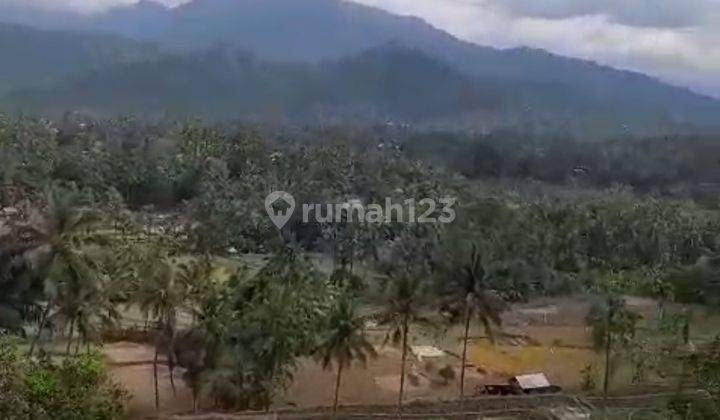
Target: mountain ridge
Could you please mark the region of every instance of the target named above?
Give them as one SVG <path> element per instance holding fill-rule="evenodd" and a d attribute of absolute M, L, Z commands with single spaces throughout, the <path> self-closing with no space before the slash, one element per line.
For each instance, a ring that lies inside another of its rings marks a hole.
<path fill-rule="evenodd" d="M 690 93 L 685 104 L 681 104 L 685 90 L 669 87 L 640 84 L 635 90 L 649 89 L 682 105 L 676 108 L 671 102 L 641 95 L 632 103 L 621 94 L 589 97 L 585 92 L 559 84 L 510 81 L 467 76 L 450 65 L 419 50 L 387 45 L 368 50 L 359 54 L 321 63 L 281 63 L 266 61 L 247 52 L 218 47 L 193 54 L 166 54 L 151 61 L 140 61 L 121 64 L 110 70 L 98 70 L 65 80 L 50 87 L 17 89 L 6 95 L 4 102 L 32 113 L 61 112 L 68 109 L 79 109 L 110 116 L 116 113 L 129 113 L 176 118 L 199 116 L 210 120 L 245 119 L 306 123 L 380 123 L 392 121 L 428 128 L 448 128 L 487 131 L 504 126 L 530 123 L 585 135 L 594 130 L 603 135 L 620 135 L 630 128 L 636 133 L 657 133 L 689 124 L 703 125 L 720 113 L 720 102 L 709 100 L 707 104 Z"/>
<path fill-rule="evenodd" d="M 111 67 L 117 64 L 150 59 L 158 53 L 157 48 L 151 45 L 121 38 L 114 35 L 104 34 L 92 34 L 70 31 L 48 30 L 38 30 L 24 25 L 0 23 L 0 54 L 11 59 L 6 59 L 0 67 L 0 94 L 16 88 L 51 84 L 67 77 L 95 70 Z"/>
<path fill-rule="evenodd" d="M 467 73 L 482 76 L 488 72 L 512 74 L 521 70 L 529 61 L 544 68 L 564 68 L 562 79 L 568 79 L 568 67 L 573 68 L 570 78 L 588 73 L 608 69 L 651 77 L 640 72 L 618 69 L 589 60 L 558 55 L 541 49 L 522 47 L 502 49 L 481 45 L 460 39 L 418 17 L 394 15 L 380 9 L 345 0 L 194 0 L 171 8 L 151 0 L 142 0 L 137 3 L 117 6 L 103 12 L 86 16 L 77 14 L 70 18 L 68 12 L 63 13 L 62 19 L 42 18 L 42 12 L 35 11 L 24 16 L 6 11 L 0 18 L 43 29 L 68 30 L 95 33 L 107 33 L 140 41 L 150 41 L 179 51 L 200 50 L 219 45 L 229 45 L 253 52 L 266 59 L 280 62 L 297 61 L 317 61 L 337 59 L 392 42 L 407 48 L 418 48 L 450 63 Z M 523 76 L 528 77 L 537 72 L 524 71 Z M 703 93 L 692 91 L 699 95 L 712 97 Z M 556 72 L 545 71 L 545 76 Z"/>
<path fill-rule="evenodd" d="M 243 108 L 239 116 L 272 114 L 295 117 L 309 109 L 337 106 L 344 112 L 333 112 L 333 117 L 362 109 L 361 115 L 382 115 L 389 119 L 411 119 L 418 123 L 418 109 L 436 110 L 422 118 L 430 122 L 443 121 L 451 127 L 485 128 L 489 119 L 508 124 L 521 124 L 528 121 L 583 127 L 596 116 L 602 129 L 615 134 L 630 127 L 718 126 L 720 101 L 685 88 L 673 86 L 641 73 L 615 69 L 591 61 L 555 55 L 544 50 L 527 48 L 497 49 L 460 40 L 418 18 L 392 15 L 379 9 L 339 0 L 196 0 L 172 9 L 148 1 L 112 9 L 106 12 L 73 20 L 75 43 L 84 36 L 94 39 L 109 39 L 127 46 L 130 51 L 153 45 L 154 54 L 137 53 L 138 60 L 100 60 L 102 65 L 82 66 L 73 72 L 63 72 L 49 82 L 35 85 L 24 83 L 5 90 L 7 106 L 31 105 L 39 112 L 43 111 L 39 98 L 67 106 L 101 105 L 106 110 L 112 105 L 102 88 L 103 84 L 123 86 L 119 97 L 135 91 L 137 98 L 124 97 L 130 111 L 133 104 L 151 107 L 153 114 L 179 97 L 191 102 L 191 97 L 171 90 L 164 77 L 176 76 L 185 81 L 175 89 L 199 90 L 189 84 L 215 89 L 228 106 L 238 101 L 243 104 L 241 84 L 249 91 L 267 94 L 270 99 L 257 98 L 258 108 Z M 265 79 L 247 61 L 222 58 L 239 50 L 255 55 L 255 64 L 269 72 L 270 77 Z M 16 60 L 18 70 L 22 68 L 23 37 L 17 37 L 19 48 L 4 46 Z M 53 61 L 35 61 L 26 64 L 38 68 L 53 69 Z M 32 43 L 24 48 L 40 52 L 51 47 Z M 197 106 L 173 103 L 178 108 L 193 111 Z M 198 62 L 198 57 L 216 57 L 218 62 Z M 233 110 L 214 107 L 219 115 L 228 115 Z M 444 105 L 447 109 L 417 102 L 425 100 Z M 403 91 L 404 82 L 414 82 L 413 89 Z M 457 86 L 465 86 L 468 95 L 459 95 Z M 133 80 L 148 88 L 141 90 L 133 87 Z M 407 72 L 409 81 L 404 80 L 398 69 Z M 86 86 L 97 86 L 98 92 L 90 92 Z M 73 45 L 63 45 L 59 50 L 73 49 Z M 375 96 L 363 96 L 365 88 Z M 440 85 L 449 90 L 444 97 Z M 62 94 L 58 100 L 49 93 Z M 173 68 L 168 63 L 188 68 Z M 395 99 L 385 93 L 394 91 Z M 25 28 L 20 31 L 43 31 Z M 237 98 L 226 96 L 233 91 Z M 437 71 L 445 65 L 447 72 Z M 278 83 L 271 89 L 267 83 Z"/>

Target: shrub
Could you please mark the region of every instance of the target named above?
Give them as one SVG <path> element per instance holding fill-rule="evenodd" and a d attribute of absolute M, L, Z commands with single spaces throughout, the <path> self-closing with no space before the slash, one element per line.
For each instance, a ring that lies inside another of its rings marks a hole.
<path fill-rule="evenodd" d="M 59 365 L 47 360 L 35 361 L 19 357 L 17 347 L 4 340 L 0 345 L 0 411 L 4 419 L 21 420 L 27 419 L 110 420 L 122 418 L 127 394 L 120 386 L 111 381 L 107 374 L 102 356 L 98 353 L 90 353 L 66 360 Z"/>
<path fill-rule="evenodd" d="M 446 365 L 446 366 L 439 370 L 438 373 L 443 380 L 447 385 L 450 381 L 455 380 L 456 376 L 455 370 L 453 369 L 451 365 Z"/>
<path fill-rule="evenodd" d="M 43 418 L 42 412 L 36 407 L 31 407 L 26 398 L 24 385 L 20 374 L 22 370 L 20 359 L 14 346 L 8 345 L 0 336 L 0 411 L 2 418 L 10 420 L 16 420 L 34 418 Z"/>

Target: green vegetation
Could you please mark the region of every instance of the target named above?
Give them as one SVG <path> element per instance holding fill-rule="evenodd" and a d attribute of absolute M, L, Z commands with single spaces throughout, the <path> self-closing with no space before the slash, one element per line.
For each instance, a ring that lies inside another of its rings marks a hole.
<path fill-rule="evenodd" d="M 306 1 L 272 0 L 257 3 L 218 1 L 189 1 L 181 7 L 170 9 L 147 2 L 124 5 L 99 15 L 64 13 L 16 4 L 2 16 L 4 21 L 22 23 L 28 27 L 0 23 L 0 55 L 13 58 L 0 70 L 0 103 L 12 111 L 51 114 L 67 109 L 85 109 L 104 116 L 126 112 L 182 118 L 199 116 L 219 121 L 235 119 L 276 123 L 324 124 L 328 122 L 411 124 L 421 128 L 440 127 L 482 132 L 502 127 L 528 127 L 537 132 L 565 131 L 580 136 L 583 140 L 635 134 L 699 133 L 718 130 L 719 101 L 638 73 L 622 71 L 590 61 L 564 57 L 534 48 L 499 49 L 468 43 L 418 19 L 344 1 Z"/>
<path fill-rule="evenodd" d="M 658 316 L 662 322 L 634 335 L 639 317 L 624 306 L 623 294 L 656 298 L 661 315 L 669 303 L 708 304 L 716 303 L 720 224 L 715 207 L 669 190 L 679 184 L 667 179 L 667 195 L 621 187 L 605 189 L 602 181 L 581 186 L 557 177 L 536 181 L 545 164 L 527 166 L 527 172 L 461 174 L 453 164 L 420 159 L 400 143 L 379 139 L 376 131 L 345 128 L 273 131 L 259 126 L 209 127 L 196 123 L 147 125 L 129 118 L 95 122 L 70 114 L 58 129 L 46 121 L 2 118 L 0 128 L 0 161 L 13 163 L 2 167 L 3 204 L 0 237 L 0 328 L 23 339 L 21 354 L 15 346 L 2 352 L 0 404 L 18 411 L 16 418 L 30 418 L 41 409 L 58 418 L 114 418 L 121 414 L 122 393 L 108 382 L 94 347 L 124 328 L 123 311 L 139 310 L 147 324 L 139 339 L 154 346 L 155 403 L 160 407 L 159 369 L 166 364 L 174 390 L 176 366 L 184 368 L 179 378 L 192 390 L 195 408 L 268 409 L 291 382 L 300 359 L 313 356 L 337 370 L 333 406 L 336 411 L 344 369 L 375 354 L 363 333 L 368 318 L 387 328 L 387 341 L 401 346 L 398 410 L 403 410 L 409 339 L 423 326 L 449 321 L 464 327 L 462 363 L 466 364 L 470 325 L 478 323 L 490 338 L 501 335 L 501 316 L 509 304 L 542 297 L 584 293 L 602 297 L 589 317 L 598 349 L 606 355 L 604 389 L 607 394 L 615 357 L 634 361 L 637 382 L 652 374 L 707 390 L 716 402 L 717 344 L 689 342 L 690 317 Z M 342 203 L 351 200 L 384 205 L 385 199 L 457 197 L 457 218 L 452 224 L 357 224 L 346 221 L 303 223 L 297 214 L 278 232 L 264 213 L 264 196 L 279 188 L 292 193 L 298 203 Z M 263 254 L 264 262 L 249 268 L 236 254 Z M 320 253 L 331 262 L 329 270 L 314 264 L 308 255 Z M 606 152 L 600 145 L 575 145 L 591 154 Z M 506 163 L 525 151 L 504 151 L 498 160 Z M 462 400 L 465 373 L 459 372 Z M 693 401 L 674 404 L 676 411 Z M 641 164 L 627 171 L 644 172 Z M 455 376 L 444 368 L 443 377 Z"/>
<path fill-rule="evenodd" d="M 329 322 L 327 334 L 320 342 L 318 354 L 324 368 L 329 368 L 334 361 L 336 365 L 337 372 L 333 403 L 333 414 L 337 411 L 343 369 L 348 367 L 356 359 L 365 364 L 368 358 L 376 355 L 375 349 L 363 334 L 364 319 L 356 314 L 356 309 L 352 301 L 347 297 L 341 297 L 329 316 Z"/>
<path fill-rule="evenodd" d="M 450 315 L 451 322 L 460 322 L 464 325 L 463 332 L 463 348 L 461 362 L 461 366 L 465 366 L 467 362 L 467 351 L 471 321 L 475 318 L 482 324 L 488 337 L 494 342 L 493 328 L 501 326 L 502 322 L 501 316 L 506 307 L 506 303 L 490 289 L 485 280 L 486 272 L 484 266 L 483 258 L 474 244 L 467 263 L 457 263 L 461 270 L 459 274 L 452 276 L 440 286 L 446 288 L 448 297 L 446 302 L 440 309 Z M 464 388 L 465 368 L 460 371 L 460 400 L 464 395 Z"/>
<path fill-rule="evenodd" d="M 0 412 L 6 419 L 66 419 L 109 420 L 122 418 L 127 397 L 126 393 L 108 378 L 101 355 L 94 353 L 89 353 L 58 363 L 47 359 L 29 360 L 22 356 L 14 343 L 4 337 L 0 337 Z"/>

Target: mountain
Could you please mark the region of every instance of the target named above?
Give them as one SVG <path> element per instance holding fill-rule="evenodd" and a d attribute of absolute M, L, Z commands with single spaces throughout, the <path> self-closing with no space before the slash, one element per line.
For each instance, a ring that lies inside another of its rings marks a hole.
<path fill-rule="evenodd" d="M 237 117 L 305 121 L 321 118 L 360 121 L 398 119 L 405 121 L 431 120 L 469 111 L 487 109 L 499 110 L 499 94 L 492 93 L 476 82 L 442 62 L 417 51 L 385 46 L 340 60 L 318 64 L 296 63 L 285 64 L 261 60 L 250 54 L 227 48 L 216 48 L 193 54 L 167 55 L 157 60 L 132 63 L 66 80 L 52 87 L 17 89 L 7 96 L 7 102 L 35 112 L 60 111 L 64 109 L 84 109 L 106 114 L 125 112 L 180 117 L 197 115 L 217 119 Z"/>
<path fill-rule="evenodd" d="M 171 9 L 146 0 L 134 5 L 115 8 L 86 22 L 90 31 L 105 29 L 129 38 L 153 41 L 178 50 L 200 49 L 216 45 L 231 45 L 250 51 L 265 59 L 282 62 L 295 61 L 313 62 L 325 60 L 335 60 L 388 44 L 420 51 L 444 61 L 460 71 L 473 77 L 535 87 L 526 95 L 525 106 L 541 107 L 545 104 L 533 100 L 535 91 L 545 88 L 560 89 L 580 98 L 589 97 L 612 106 L 618 100 L 611 95 L 619 95 L 653 112 L 663 112 L 651 105 L 660 101 L 678 101 L 707 117 L 704 112 L 707 102 L 691 92 L 672 89 L 656 89 L 659 85 L 649 77 L 628 71 L 620 71 L 588 61 L 558 56 L 543 50 L 526 48 L 496 49 L 463 41 L 415 17 L 394 15 L 379 9 L 344 0 L 195 0 Z M 684 115 L 672 112 L 669 118 L 682 122 Z M 692 104 L 697 100 L 704 103 L 698 106 Z"/>
<path fill-rule="evenodd" d="M 112 43 L 120 43 L 135 51 L 137 45 L 152 43 L 162 50 L 150 58 L 137 60 L 90 59 L 90 68 L 55 72 L 52 65 L 41 71 L 54 70 L 54 85 L 31 83 L 48 79 L 43 75 L 27 77 L 3 98 L 7 106 L 26 107 L 41 112 L 62 107 L 80 107 L 109 113 L 122 111 L 177 115 L 196 113 L 213 117 L 292 118 L 394 119 L 421 124 L 484 130 L 500 125 L 530 124 L 599 135 L 672 131 L 691 126 L 718 126 L 720 102 L 685 89 L 664 84 L 648 76 L 526 48 L 499 50 L 462 41 L 416 18 L 396 16 L 380 10 L 341 0 L 195 0 L 172 10 L 147 0 L 94 15 L 75 15 L 55 21 L 40 11 L 4 13 L 0 18 L 63 31 L 70 25 L 95 41 L 101 34 Z M 10 56 L 19 58 L 24 50 L 61 52 L 69 46 L 25 45 L 21 39 Z M 17 69 L 27 67 L 21 57 Z M 84 63 L 82 56 L 72 61 Z"/>
<path fill-rule="evenodd" d="M 617 72 L 591 62 L 567 58 L 528 48 L 496 49 L 462 41 L 416 17 L 394 15 L 385 11 L 346 0 L 193 0 L 175 8 L 168 8 L 150 0 L 142 0 L 137 3 L 113 8 L 103 13 L 87 15 L 65 13 L 58 18 L 56 14 L 15 6 L 14 10 L 2 10 L 0 21 L 10 21 L 40 28 L 110 33 L 131 39 L 153 42 L 182 51 L 227 45 L 250 51 L 265 59 L 283 62 L 335 60 L 390 43 L 400 46 L 420 50 L 434 57 L 442 59 L 461 71 L 477 76 L 532 81 L 539 83 L 551 82 L 578 85 L 597 85 L 597 91 L 633 76 L 628 72 Z"/>
<path fill-rule="evenodd" d="M 48 86 L 67 77 L 86 73 L 90 71 L 101 71 L 122 63 L 147 60 L 157 54 L 157 49 L 151 46 L 109 35 L 98 35 L 56 31 L 41 31 L 21 26 L 9 24 L 0 24 L 0 55 L 4 59 L 0 69 L 0 94 L 15 89 L 26 87 Z"/>
<path fill-rule="evenodd" d="M 5 96 L 5 104 L 29 112 L 58 114 L 69 109 L 80 109 L 108 116 L 118 113 L 127 113 L 178 118 L 197 116 L 216 120 L 240 118 L 246 119 L 300 122 L 355 122 L 359 123 L 395 121 L 430 128 L 458 128 L 486 131 L 502 126 L 531 124 L 554 130 L 562 130 L 587 137 L 623 135 L 630 131 L 636 134 L 656 134 L 683 128 L 684 124 L 709 125 L 713 116 L 720 115 L 720 103 L 649 79 L 628 77 L 622 91 L 597 93 L 556 83 L 508 80 L 494 77 L 472 77 L 421 51 L 391 45 L 376 48 L 338 60 L 315 63 L 276 63 L 225 46 L 189 54 L 161 54 L 153 60 L 132 62 L 65 79 L 49 87 L 16 89 Z"/>
<path fill-rule="evenodd" d="M 232 45 L 258 54 L 265 58 L 280 61 L 314 61 L 339 58 L 394 41 L 414 48 L 411 44 L 444 46 L 455 39 L 417 18 L 396 16 L 380 10 L 344 0 L 195 0 L 175 8 L 167 8 L 152 1 L 144 0 L 134 4 L 115 7 L 103 13 L 91 15 L 70 15 L 66 12 L 61 19 L 52 19 L 53 13 L 17 7 L 3 13 L 0 20 L 44 29 L 110 33 L 135 40 L 152 41 L 179 49 L 202 49 L 220 44 Z"/>

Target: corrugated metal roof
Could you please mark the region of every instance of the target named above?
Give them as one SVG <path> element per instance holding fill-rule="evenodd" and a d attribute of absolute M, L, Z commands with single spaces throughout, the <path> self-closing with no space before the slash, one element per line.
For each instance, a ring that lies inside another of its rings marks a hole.
<path fill-rule="evenodd" d="M 421 346 L 411 346 L 411 350 L 416 357 L 420 360 L 424 358 L 434 358 L 446 356 L 444 351 L 433 346 L 419 345 Z"/>
<path fill-rule="evenodd" d="M 550 387 L 551 385 L 543 373 L 538 373 L 536 374 L 530 374 L 517 376 L 514 378 L 522 389 L 532 389 Z"/>

